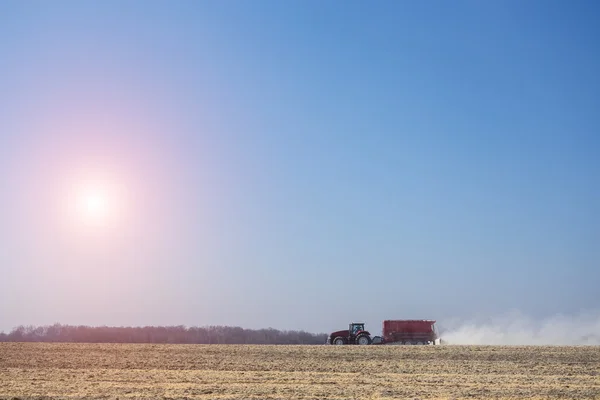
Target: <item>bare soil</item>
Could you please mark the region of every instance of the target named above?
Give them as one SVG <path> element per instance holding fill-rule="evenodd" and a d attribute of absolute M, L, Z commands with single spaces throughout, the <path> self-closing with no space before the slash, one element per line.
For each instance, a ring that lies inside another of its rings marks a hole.
<path fill-rule="evenodd" d="M 556 399 L 600 399 L 600 347 L 469 346 L 273 346 L 85 344 L 0 343 L 0 399 L 61 398 L 101 398 L 105 399 L 142 398 L 233 399 Z"/>

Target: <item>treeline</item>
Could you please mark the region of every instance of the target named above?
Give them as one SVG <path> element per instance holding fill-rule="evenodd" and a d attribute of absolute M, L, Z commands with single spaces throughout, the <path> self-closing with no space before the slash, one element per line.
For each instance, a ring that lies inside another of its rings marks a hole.
<path fill-rule="evenodd" d="M 220 326 L 196 327 L 174 326 L 116 327 L 101 326 L 97 327 L 54 324 L 50 326 L 19 326 L 7 334 L 0 331 L 0 342 L 64 342 L 87 343 L 134 343 L 179 344 L 276 344 L 299 345 L 324 344 L 327 338 L 327 334 L 314 334 L 303 331 L 282 331 L 271 328 L 255 330 L 238 327 Z"/>

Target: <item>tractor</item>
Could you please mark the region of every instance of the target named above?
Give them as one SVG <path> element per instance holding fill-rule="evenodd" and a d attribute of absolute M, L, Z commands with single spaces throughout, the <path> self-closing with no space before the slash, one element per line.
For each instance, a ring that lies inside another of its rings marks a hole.
<path fill-rule="evenodd" d="M 337 331 L 332 333 L 327 340 L 327 344 L 342 345 L 349 345 L 356 344 L 360 345 L 379 344 L 423 345 L 432 344 L 442 344 L 435 327 L 435 320 L 384 320 L 382 326 L 382 336 L 371 337 L 369 332 L 365 330 L 365 323 L 351 323 L 348 330 Z"/>
<path fill-rule="evenodd" d="M 349 324 L 349 329 L 334 332 L 329 336 L 328 341 L 329 344 L 338 345 L 354 344 L 361 345 L 369 345 L 372 341 L 370 333 L 367 331 L 365 331 L 365 323 L 360 323 L 354 322 Z"/>

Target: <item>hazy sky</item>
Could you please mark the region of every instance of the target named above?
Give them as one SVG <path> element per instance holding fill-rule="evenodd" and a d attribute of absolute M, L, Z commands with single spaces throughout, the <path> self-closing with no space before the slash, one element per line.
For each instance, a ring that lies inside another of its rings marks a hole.
<path fill-rule="evenodd" d="M 22 324 L 144 325 L 148 324 L 203 325 L 220 324 L 330 332 L 353 320 L 365 320 L 376 332 L 384 318 L 446 319 L 498 314 L 515 309 L 537 318 L 600 309 L 600 4 L 594 1 L 287 1 L 67 2 L 1 1 L 0 14 L 0 331 Z"/>

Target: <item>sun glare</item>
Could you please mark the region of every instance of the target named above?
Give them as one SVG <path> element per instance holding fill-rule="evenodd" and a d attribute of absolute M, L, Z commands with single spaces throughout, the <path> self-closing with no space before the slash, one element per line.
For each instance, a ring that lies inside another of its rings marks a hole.
<path fill-rule="evenodd" d="M 81 190 L 78 201 L 78 209 L 80 216 L 86 224 L 101 225 L 107 223 L 110 216 L 112 207 L 110 193 L 106 188 L 99 186 L 95 187 L 87 187 Z"/>

